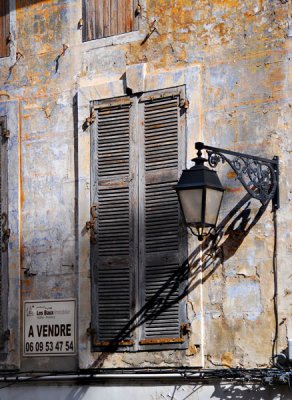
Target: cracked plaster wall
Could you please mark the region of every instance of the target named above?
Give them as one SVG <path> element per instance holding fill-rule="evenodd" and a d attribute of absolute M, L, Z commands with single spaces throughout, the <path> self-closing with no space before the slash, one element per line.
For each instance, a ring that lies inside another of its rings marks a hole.
<path fill-rule="evenodd" d="M 291 121 L 291 54 L 292 42 L 288 35 L 290 2 L 277 0 L 170 0 L 143 1 L 140 32 L 83 43 L 78 25 L 82 13 L 81 0 L 17 0 L 12 2 L 12 30 L 11 57 L 0 60 L 0 102 L 17 101 L 19 105 L 20 221 L 20 273 L 22 299 L 63 298 L 78 297 L 78 276 L 77 239 L 82 227 L 76 227 L 76 183 L 78 179 L 76 145 L 75 95 L 80 88 L 120 81 L 125 74 L 127 67 L 143 63 L 147 75 L 195 66 L 199 66 L 200 98 L 197 119 L 198 131 L 188 133 L 188 155 L 193 155 L 193 140 L 203 140 L 206 144 L 269 157 L 280 154 L 280 169 L 281 207 L 278 214 L 279 352 L 287 347 L 287 336 L 292 337 L 291 302 L 291 266 L 292 243 L 291 239 L 292 141 L 288 126 Z M 273 308 L 273 278 L 272 263 L 274 240 L 273 222 L 269 207 L 252 229 L 248 229 L 260 208 L 256 201 L 247 202 L 225 225 L 219 247 L 221 256 L 208 260 L 208 249 L 204 250 L 203 265 L 208 266 L 203 274 L 202 298 L 196 294 L 190 299 L 189 308 L 193 311 L 195 338 L 186 352 L 146 353 L 109 355 L 102 366 L 184 365 L 262 367 L 269 365 L 275 328 L 275 318 Z M 220 168 L 223 182 L 227 187 L 222 218 L 238 203 L 245 193 L 228 168 Z M 78 361 L 74 359 L 58 360 L 40 358 L 29 362 L 31 366 L 53 369 L 58 361 L 59 368 L 74 368 Z M 141 44 L 154 20 L 157 29 Z M 81 354 L 87 342 L 85 338 L 80 346 Z M 22 360 L 23 368 L 28 368 L 28 361 Z M 69 45 L 63 56 L 63 44 Z"/>

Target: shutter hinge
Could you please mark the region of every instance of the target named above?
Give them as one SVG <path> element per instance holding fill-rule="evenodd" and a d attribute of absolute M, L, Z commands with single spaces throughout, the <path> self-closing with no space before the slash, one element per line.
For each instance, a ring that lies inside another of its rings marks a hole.
<path fill-rule="evenodd" d="M 79 30 L 82 29 L 84 23 L 82 18 L 80 18 L 80 20 L 78 22 L 78 28 Z"/>
<path fill-rule="evenodd" d="M 89 326 L 90 327 L 88 327 L 86 332 L 88 337 L 94 337 L 92 336 L 96 335 L 97 331 L 96 333 L 96 329 L 92 328 L 91 322 Z"/>
<path fill-rule="evenodd" d="M 180 99 L 180 103 L 179 104 L 181 108 L 183 108 L 188 109 L 189 107 L 189 100 L 187 99 L 182 99 L 184 98 Z"/>
<path fill-rule="evenodd" d="M 191 327 L 190 323 L 183 323 L 183 325 L 182 323 L 180 327 L 181 333 L 181 335 L 184 336 L 188 335 L 191 331 Z"/>
<path fill-rule="evenodd" d="M 93 113 L 88 117 L 87 117 L 85 122 L 84 125 L 86 127 L 85 129 L 89 127 L 92 123 L 93 124 L 96 118 L 96 117 Z"/>
<path fill-rule="evenodd" d="M 90 221 L 86 221 L 86 230 L 88 230 L 88 231 L 94 228 L 94 222 Z"/>
<path fill-rule="evenodd" d="M 21 268 L 25 271 L 24 272 L 25 277 L 32 277 L 37 275 L 37 272 L 32 272 L 30 269 L 30 267 L 26 268 Z"/>
<path fill-rule="evenodd" d="M 142 9 L 140 4 L 138 2 L 138 4 L 135 11 L 135 16 L 139 16 L 141 13 Z"/>
<path fill-rule="evenodd" d="M 3 129 L 1 133 L 2 133 L 2 137 L 6 139 L 10 138 L 10 131 L 7 129 Z"/>
<path fill-rule="evenodd" d="M 90 231 L 90 240 L 92 244 L 96 244 L 97 243 L 96 236 L 95 225 L 95 221 L 97 218 L 97 205 L 95 204 L 93 204 L 90 209 L 91 219 L 91 220 L 86 222 L 86 230 L 89 231 Z"/>
<path fill-rule="evenodd" d="M 13 38 L 11 32 L 9 32 L 9 34 L 6 39 L 6 44 L 8 44 L 12 42 L 13 40 Z"/>

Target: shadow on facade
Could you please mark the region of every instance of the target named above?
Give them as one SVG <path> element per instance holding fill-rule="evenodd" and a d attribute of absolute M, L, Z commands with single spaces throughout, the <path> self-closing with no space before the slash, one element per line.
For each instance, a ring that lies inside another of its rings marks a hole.
<path fill-rule="evenodd" d="M 80 400 L 85 396 L 88 389 L 88 387 L 86 386 L 79 386 L 77 387 L 73 387 L 64 399 L 65 400 Z"/>
<path fill-rule="evenodd" d="M 93 363 L 92 368 L 101 367 L 109 354 L 117 351 L 119 342 L 128 339 L 133 331 L 146 322 L 151 321 L 176 304 L 197 288 L 202 283 L 206 282 L 217 269 L 221 265 L 235 254 L 254 225 L 259 221 L 267 206 L 261 206 L 258 210 L 254 218 L 251 217 L 250 199 L 250 195 L 246 194 L 217 227 L 215 232 L 207 238 L 169 278 L 157 291 L 118 334 L 107 351 L 101 353 L 97 360 Z M 173 293 L 179 292 L 179 295 L 174 298 Z M 179 289 L 183 286 L 183 290 Z"/>
<path fill-rule="evenodd" d="M 156 395 L 157 398 L 167 398 L 170 400 L 186 400 L 205 399 L 224 400 L 228 399 L 237 400 L 287 400 L 291 399 L 291 391 L 287 385 L 270 385 L 264 386 L 260 384 L 228 384 L 212 383 L 205 384 L 201 383 L 195 384 L 186 381 L 182 384 L 169 383 L 165 385 L 160 384 L 157 388 Z M 145 399 L 152 398 L 153 392 L 151 389 L 157 385 L 157 381 L 142 381 L 138 379 L 130 382 L 126 380 L 115 380 L 108 382 L 103 381 L 89 383 L 88 382 L 80 383 L 77 386 L 65 387 L 63 394 L 60 398 L 64 400 L 79 400 L 93 398 L 93 396 L 104 399 L 108 395 L 112 398 L 116 399 L 125 397 L 125 393 L 131 393 L 133 398 L 136 398 L 138 392 L 134 389 L 143 386 L 143 394 L 141 399 Z M 109 390 L 98 392 L 100 387 L 105 387 Z M 125 392 L 124 388 L 131 389 Z M 112 388 L 115 391 L 111 392 Z M 46 400 L 49 397 L 45 396 Z"/>
<path fill-rule="evenodd" d="M 10 11 L 14 11 L 15 10 L 32 6 L 39 3 L 44 3 L 43 1 L 39 0 L 14 0 L 14 2 L 10 3 Z M 47 6 L 45 3 L 44 6 Z"/>
<path fill-rule="evenodd" d="M 42 1 L 40 0 L 14 0 L 14 2 L 10 2 L 9 6 L 9 10 L 8 12 L 8 8 L 0 6 L 0 17 L 5 16 L 10 12 L 16 10 L 18 10 L 24 8 L 28 8 L 36 4 L 40 3 L 40 6 L 48 7 L 48 5 Z M 1 0 L 1 2 L 3 1 L 5 0 Z"/>
<path fill-rule="evenodd" d="M 289 386 L 284 387 L 255 385 L 246 386 L 234 385 L 230 385 L 226 386 L 217 384 L 218 385 L 214 385 L 214 391 L 210 397 L 220 400 L 224 400 L 229 398 L 235 400 L 248 400 L 266 400 L 270 399 L 285 400 L 289 399 L 291 396 L 291 392 L 288 387 Z M 185 398 L 181 400 L 186 400 Z"/>
<path fill-rule="evenodd" d="M 188 394 L 182 395 L 183 391 L 181 389 L 184 385 L 175 386 L 172 394 L 170 400 L 180 399 L 181 400 L 191 400 L 194 398 L 202 398 L 199 396 L 207 396 L 203 398 L 222 400 L 230 399 L 235 400 L 270 400 L 274 399 L 281 400 L 287 400 L 291 398 L 291 392 L 288 386 L 266 386 L 260 385 L 220 384 L 211 385 L 195 385 L 192 389 L 184 390 Z"/>

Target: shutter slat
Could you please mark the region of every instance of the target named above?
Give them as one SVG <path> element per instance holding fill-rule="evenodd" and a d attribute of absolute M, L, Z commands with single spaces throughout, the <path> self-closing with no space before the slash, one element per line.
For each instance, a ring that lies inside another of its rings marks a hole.
<path fill-rule="evenodd" d="M 85 30 L 85 40 L 92 40 L 96 38 L 96 29 L 97 31 L 96 25 L 96 21 L 95 17 L 96 13 L 95 11 L 97 6 L 98 6 L 98 0 L 90 0 L 85 2 Z"/>
<path fill-rule="evenodd" d="M 120 34 L 125 32 L 126 30 L 126 5 L 124 0 L 117 0 L 118 2 L 118 14 L 117 29 L 117 33 Z"/>
<path fill-rule="evenodd" d="M 96 1 L 96 3 L 97 5 L 95 11 L 96 29 L 96 38 L 102 38 L 104 35 L 104 26 L 103 22 L 104 16 L 104 1 L 102 0 Z"/>
<path fill-rule="evenodd" d="M 110 0 L 100 0 L 98 1 L 103 1 L 103 27 L 104 37 L 110 36 L 110 18 L 111 20 L 110 11 Z"/>
<path fill-rule="evenodd" d="M 125 0 L 125 9 L 126 7 L 125 16 L 125 24 L 126 24 L 125 28 L 125 32 L 130 32 L 133 30 L 133 26 L 134 14 L 135 11 L 133 7 L 134 5 L 134 1 L 132 0 Z"/>
<path fill-rule="evenodd" d="M 116 35 L 118 32 L 118 0 L 110 0 L 110 36 Z"/>

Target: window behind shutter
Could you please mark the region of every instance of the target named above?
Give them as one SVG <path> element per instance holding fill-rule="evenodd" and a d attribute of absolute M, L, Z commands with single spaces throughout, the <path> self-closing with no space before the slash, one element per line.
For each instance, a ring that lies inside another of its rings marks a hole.
<path fill-rule="evenodd" d="M 2 136 L 4 130 L 6 130 L 6 117 L 0 117 L 0 188 L 0 213 L 1 217 L 0 246 L 0 352 L 5 352 L 5 339 L 4 335 L 7 328 L 7 292 L 8 288 L 7 265 L 8 244 L 3 235 L 5 229 L 8 229 L 8 208 L 7 195 L 8 191 L 7 170 L 7 139 Z"/>
<path fill-rule="evenodd" d="M 140 102 L 140 115 L 144 123 L 144 150 L 141 154 L 140 168 L 143 172 L 139 179 L 140 185 L 140 226 L 139 230 L 140 238 L 140 262 L 142 266 L 140 282 L 140 287 L 144 289 L 141 294 L 141 299 L 144 309 L 141 321 L 143 325 L 142 333 L 140 337 L 140 345 L 147 349 L 158 348 L 164 343 L 173 348 L 181 347 L 184 339 L 181 335 L 181 324 L 184 319 L 184 305 L 180 298 L 187 275 L 187 267 L 182 264 L 187 260 L 185 237 L 182 226 L 177 196 L 173 187 L 177 182 L 182 167 L 184 155 L 184 136 L 180 129 L 180 125 L 183 118 L 180 114 L 179 102 L 180 98 L 178 94 L 174 96 L 167 96 L 163 98 L 151 99 Z"/>
<path fill-rule="evenodd" d="M 0 57 L 5 57 L 9 55 L 8 41 L 9 31 L 9 0 L 1 0 L 0 3 Z"/>
<path fill-rule="evenodd" d="M 133 310 L 135 286 L 134 279 L 134 261 L 137 245 L 135 241 L 137 237 L 134 226 L 134 198 L 135 194 L 134 185 L 135 168 L 133 166 L 135 152 L 129 150 L 132 140 L 130 110 L 131 105 L 129 99 L 122 99 L 113 103 L 100 104 L 96 111 L 97 117 L 92 132 L 92 200 L 93 204 L 92 211 L 95 222 L 94 242 L 91 247 L 93 286 L 93 327 L 96 333 L 93 342 L 95 346 L 129 346 L 133 344 L 133 336 L 129 323 L 133 315 Z"/>
<path fill-rule="evenodd" d="M 85 0 L 84 4 L 85 12 L 85 18 L 86 22 L 85 27 L 85 34 L 84 41 L 130 32 L 138 29 L 137 22 L 137 17 L 134 15 L 138 5 L 138 0 Z"/>

